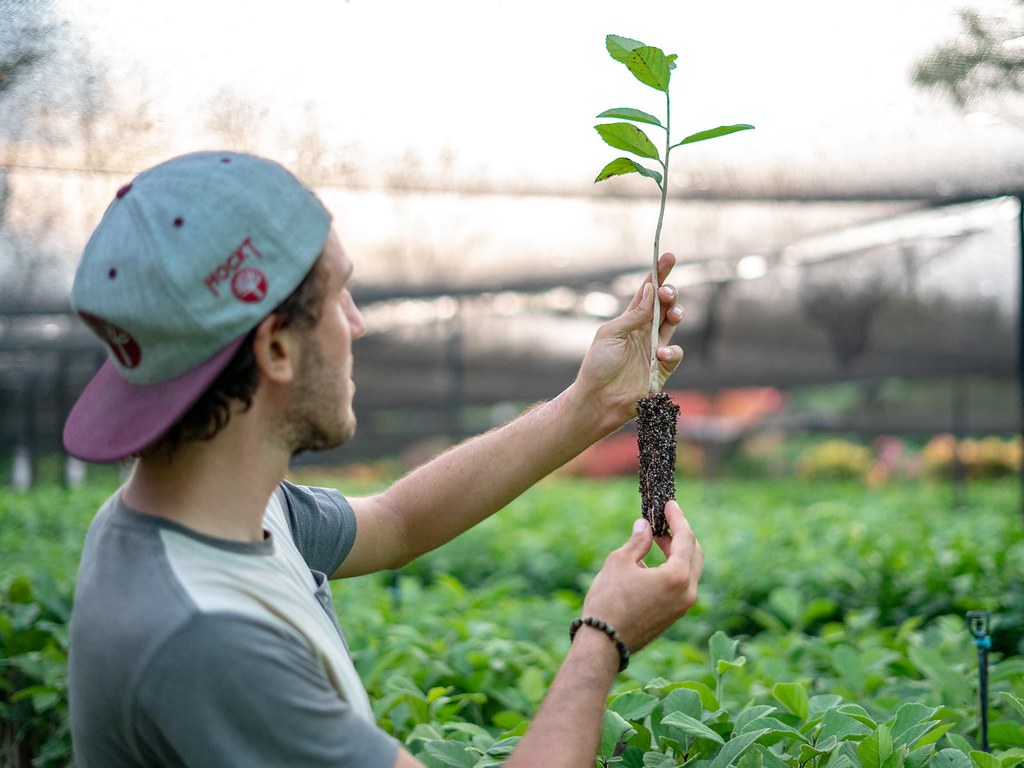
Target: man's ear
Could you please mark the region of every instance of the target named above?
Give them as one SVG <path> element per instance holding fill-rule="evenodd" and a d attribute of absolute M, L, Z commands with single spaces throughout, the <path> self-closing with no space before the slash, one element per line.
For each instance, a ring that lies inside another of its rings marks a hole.
<path fill-rule="evenodd" d="M 274 314 L 270 314 L 257 326 L 252 343 L 253 357 L 262 379 L 269 383 L 290 383 L 297 374 L 299 348 L 297 339 L 293 328 L 283 326 L 280 318 Z"/>

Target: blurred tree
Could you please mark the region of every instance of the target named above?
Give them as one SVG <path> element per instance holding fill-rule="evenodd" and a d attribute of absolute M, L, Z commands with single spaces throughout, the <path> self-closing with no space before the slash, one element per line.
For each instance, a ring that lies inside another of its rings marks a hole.
<path fill-rule="evenodd" d="M 937 46 L 917 63 L 912 74 L 913 82 L 923 88 L 935 88 L 941 91 L 960 109 L 977 109 L 992 98 L 1004 103 L 1009 100 L 1016 102 L 1024 95 L 1024 0 L 1010 0 L 1004 12 L 982 12 L 971 9 L 960 9 L 961 37 Z M 1011 118 L 1021 119 L 1019 110 L 1012 110 Z"/>
<path fill-rule="evenodd" d="M 0 0 L 0 79 L 0 147 L 3 151 L 0 157 L 0 268 L 5 267 L 3 286 L 0 290 L 0 298 L 14 298 L 29 284 L 34 283 L 38 260 L 26 259 L 21 239 L 6 230 L 7 213 L 11 195 L 8 166 L 15 153 L 10 145 L 11 139 L 20 136 L 25 124 L 25 112 L 21 107 L 27 83 L 53 51 L 53 39 L 59 28 L 53 19 L 53 0 Z"/>
<path fill-rule="evenodd" d="M 154 121 L 151 116 L 146 77 L 131 63 L 112 66 L 85 31 L 59 18 L 56 0 L 0 0 L 0 301 L 21 303 L 60 297 L 65 291 L 70 262 L 77 257 L 59 236 L 82 226 L 73 220 L 67 197 L 88 197 L 108 193 L 110 171 L 122 177 L 141 165 L 152 147 Z"/>
<path fill-rule="evenodd" d="M 29 70 L 45 58 L 51 49 L 51 39 L 57 27 L 53 20 L 53 0 L 0 0 L 0 16 L 3 20 L 0 30 L 0 98 L 4 97 L 21 79 Z"/>
<path fill-rule="evenodd" d="M 16 132 L 16 124 L 20 116 L 19 110 L 10 108 L 7 104 L 28 73 L 46 57 L 50 50 L 49 39 L 54 27 L 52 20 L 52 0 L 0 0 L 0 45 L 0 112 L 0 141 Z M 6 205 L 11 192 L 5 167 L 0 165 L 0 228 L 4 224 Z"/>

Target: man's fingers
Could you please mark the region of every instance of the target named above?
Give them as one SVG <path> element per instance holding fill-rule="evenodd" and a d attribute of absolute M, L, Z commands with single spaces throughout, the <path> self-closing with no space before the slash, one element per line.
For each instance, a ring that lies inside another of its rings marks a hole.
<path fill-rule="evenodd" d="M 650 277 L 649 276 L 641 283 L 627 308 L 627 309 L 632 310 L 636 308 L 646 297 L 646 292 L 650 283 Z"/>
<path fill-rule="evenodd" d="M 675 256 L 671 253 L 663 253 L 659 259 L 658 266 L 658 279 L 659 285 L 664 283 L 676 262 Z"/>
<path fill-rule="evenodd" d="M 675 500 L 670 500 L 666 503 L 664 511 L 672 534 L 668 543 L 666 555 L 670 560 L 675 558 L 689 560 L 696 545 L 696 538 L 689 524 Z"/>
<path fill-rule="evenodd" d="M 675 256 L 670 253 L 664 253 L 660 258 L 658 264 L 658 282 L 659 286 L 663 285 L 676 262 Z M 648 276 L 637 290 L 628 306 L 628 309 L 633 309 L 641 302 L 644 297 L 644 286 L 650 284 L 650 276 L 648 272 Z"/>

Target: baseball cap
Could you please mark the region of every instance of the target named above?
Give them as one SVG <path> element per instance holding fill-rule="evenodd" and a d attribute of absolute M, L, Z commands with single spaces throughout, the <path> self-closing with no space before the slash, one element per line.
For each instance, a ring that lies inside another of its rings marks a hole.
<path fill-rule="evenodd" d="M 234 152 L 198 152 L 176 157 L 145 171 L 119 189 L 88 242 L 76 272 L 71 295 L 71 307 L 107 347 L 107 360 L 79 397 L 64 426 L 64 446 L 70 454 L 86 461 L 109 462 L 131 456 L 159 438 L 187 411 L 226 366 L 251 330 L 296 288 L 321 255 L 331 224 L 331 216 L 318 198 L 278 162 Z"/>

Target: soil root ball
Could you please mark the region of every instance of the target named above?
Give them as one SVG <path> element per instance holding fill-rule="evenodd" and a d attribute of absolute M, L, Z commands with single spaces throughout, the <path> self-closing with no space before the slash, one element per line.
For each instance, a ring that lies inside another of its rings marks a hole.
<path fill-rule="evenodd" d="M 651 397 L 646 397 L 638 401 L 636 418 L 639 466 L 639 487 L 642 505 L 642 514 L 651 524 L 655 536 L 668 535 L 669 527 L 663 511 L 666 501 L 675 498 L 676 426 L 680 408 L 663 392 Z"/>

